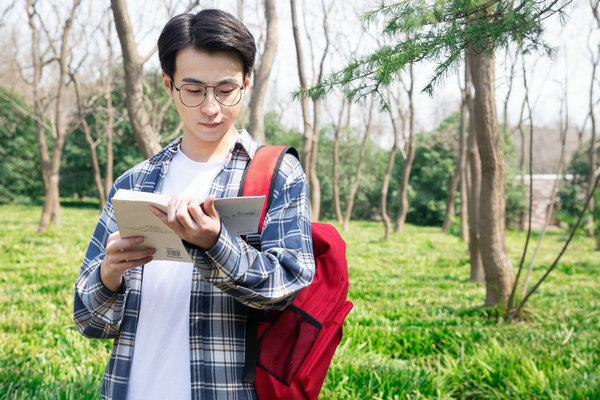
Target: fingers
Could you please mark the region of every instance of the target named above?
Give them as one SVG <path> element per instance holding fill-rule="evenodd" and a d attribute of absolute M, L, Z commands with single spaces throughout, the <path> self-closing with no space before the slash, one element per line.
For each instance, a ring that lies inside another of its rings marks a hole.
<path fill-rule="evenodd" d="M 208 216 L 213 219 L 219 219 L 219 215 L 215 207 L 215 199 L 214 195 L 211 195 L 204 201 L 202 209 L 204 213 Z"/>
<path fill-rule="evenodd" d="M 195 231 L 200 220 L 191 217 L 190 213 L 199 208 L 199 200 L 196 198 L 192 199 L 183 199 L 180 203 L 177 209 L 175 217 L 177 222 L 182 226 L 184 231 Z M 196 211 L 194 214 L 198 215 Z"/>
<path fill-rule="evenodd" d="M 198 198 L 187 198 L 179 199 L 176 195 L 169 201 L 166 213 L 150 206 L 149 209 L 178 236 L 186 241 L 197 245 L 204 248 L 211 248 L 216 242 L 221 230 L 221 223 L 219 215 L 214 205 L 215 199 L 212 194 L 203 202 Z"/>
<path fill-rule="evenodd" d="M 152 255 L 156 252 L 154 248 L 138 248 L 143 244 L 144 238 L 139 236 L 127 238 L 121 238 L 120 233 L 117 231 L 110 235 L 107 241 L 105 252 L 105 257 L 101 264 L 100 269 L 101 280 L 106 287 L 113 291 L 117 291 L 122 281 L 122 275 L 125 271 L 134 267 L 149 263 L 153 259 Z"/>
<path fill-rule="evenodd" d="M 174 223 L 176 220 L 176 215 L 178 207 L 179 200 L 177 195 L 176 195 L 171 198 L 171 199 L 168 204 L 167 209 L 167 220 L 169 224 Z"/>

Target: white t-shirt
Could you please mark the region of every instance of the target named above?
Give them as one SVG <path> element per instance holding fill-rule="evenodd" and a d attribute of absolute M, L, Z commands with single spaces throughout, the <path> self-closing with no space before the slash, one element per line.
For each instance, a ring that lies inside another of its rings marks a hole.
<path fill-rule="evenodd" d="M 191 399 L 191 383 L 189 333 L 189 319 L 190 297 L 193 265 L 189 263 L 165 261 L 152 261 L 144 266 L 140 310 L 135 340 L 128 390 L 128 400 L 138 400 Z M 211 183 L 224 166 L 226 160 L 215 162 L 196 162 L 190 159 L 179 150 L 172 159 L 160 193 L 171 196 L 178 194 L 180 198 L 192 197 L 206 198 L 209 194 Z"/>

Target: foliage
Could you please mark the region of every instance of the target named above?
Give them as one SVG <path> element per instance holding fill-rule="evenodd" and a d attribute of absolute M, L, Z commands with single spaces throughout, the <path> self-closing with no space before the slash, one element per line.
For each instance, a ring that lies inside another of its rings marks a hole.
<path fill-rule="evenodd" d="M 353 218 L 371 219 L 378 214 L 380 190 L 380 185 L 387 160 L 387 153 L 370 140 L 367 145 L 360 184 L 356 197 L 352 214 Z M 335 126 L 327 125 L 321 129 L 319 141 L 319 156 L 317 162 L 317 174 L 320 182 L 321 196 L 321 218 L 330 219 L 336 218 L 333 203 L 333 190 L 332 186 L 333 164 L 333 153 Z M 339 185 L 341 206 L 344 213 L 357 167 L 359 157 L 358 150 L 361 144 L 363 132 L 357 129 L 351 129 L 343 128 L 340 142 L 339 167 Z M 300 153 L 302 146 L 302 134 L 294 129 L 289 129 L 283 126 L 275 112 L 271 111 L 265 114 L 265 134 L 267 143 L 272 144 L 294 146 Z"/>
<path fill-rule="evenodd" d="M 439 126 L 431 132 L 422 132 L 417 135 L 416 140 L 415 156 L 410 177 L 408 194 L 409 208 L 406 221 L 417 225 L 440 226 L 443 222 L 446 210 L 447 193 L 454 173 L 458 143 L 458 135 L 460 124 L 460 113 L 454 113 L 441 122 Z M 503 140 L 503 147 L 509 173 L 506 182 L 506 219 L 508 224 L 516 224 L 519 220 L 520 213 L 526 209 L 525 198 L 525 188 L 518 180 L 510 179 L 511 174 L 516 176 L 514 164 L 517 157 L 515 146 L 507 135 Z M 392 215 L 397 213 L 399 185 L 402 169 L 403 155 L 398 154 L 395 161 L 388 202 Z M 460 207 L 459 186 L 455 195 L 456 209 Z"/>
<path fill-rule="evenodd" d="M 559 220 L 565 222 L 570 226 L 574 226 L 584 206 L 586 198 L 586 194 L 589 186 L 588 177 L 590 171 L 589 156 L 590 143 L 588 142 L 575 151 L 570 162 L 566 170 L 566 174 L 563 178 L 560 184 L 558 194 L 560 202 L 560 207 L 556 213 Z M 600 211 L 599 207 L 595 207 L 594 218 L 596 221 L 600 216 Z M 595 204 L 600 204 L 600 192 L 595 193 Z M 600 156 L 600 151 L 597 152 Z"/>
<path fill-rule="evenodd" d="M 25 103 L 24 97 L 0 86 L 0 200 L 0 204 L 12 203 L 18 201 L 28 201 L 43 195 L 43 189 L 35 124 L 32 116 L 33 112 Z"/>
<path fill-rule="evenodd" d="M 379 215 L 381 184 L 388 156 L 387 152 L 382 149 L 369 138 L 366 146 L 364 159 L 361 169 L 361 176 L 353 207 L 352 218 L 361 219 L 373 219 Z M 353 128 L 342 128 L 339 149 L 338 171 L 339 177 L 339 191 L 342 213 L 345 215 L 351 189 L 356 175 L 359 158 L 359 152 L 364 136 L 364 130 Z M 335 219 L 335 213 L 333 199 L 333 152 L 335 131 L 336 127 L 331 124 L 322 129 L 319 144 L 319 157 L 317 163 L 317 171 L 321 185 L 321 217 L 325 219 Z"/>
<path fill-rule="evenodd" d="M 599 264 L 591 239 L 579 235 L 532 302 L 527 314 L 532 323 L 507 324 L 490 317 L 489 311 L 472 305 L 483 298 L 484 287 L 469 281 L 469 263 L 466 244 L 438 229 L 405 225 L 405 234 L 393 234 L 389 242 L 381 241 L 382 224 L 353 220 L 347 233 L 339 229 L 347 243 L 350 278 L 349 298 L 355 305 L 344 326 L 344 335 L 326 379 L 320 399 L 478 398 L 509 399 L 523 398 L 592 399 L 600 397 L 600 345 L 597 334 L 600 324 L 600 281 L 595 279 Z M 112 347 L 111 340 L 89 340 L 78 334 L 72 321 L 73 287 L 86 246 L 98 217 L 97 204 L 63 201 L 63 228 L 52 227 L 44 235 L 35 235 L 39 207 L 10 205 L 0 207 L 0 301 L 0 399 L 96 399 L 99 395 L 101 377 Z M 554 257 L 567 233 L 560 230 L 547 232 L 533 275 L 541 274 Z M 524 234 L 508 231 L 508 248 L 521 248 Z M 510 253 L 514 266 L 520 256 L 519 251 Z"/>
<path fill-rule="evenodd" d="M 430 133 L 422 133 L 416 136 L 415 156 L 410 176 L 408 198 L 409 207 L 406 222 L 422 225 L 437 226 L 441 225 L 444 219 L 446 208 L 446 200 L 450 182 L 454 173 L 457 129 L 452 116 L 445 120 L 438 129 Z M 397 195 L 402 168 L 402 156 L 398 155 L 396 159 L 393 178 L 392 195 Z M 397 205 L 397 201 L 389 204 Z"/>
<path fill-rule="evenodd" d="M 297 91 L 296 96 L 306 94 L 312 97 L 321 97 L 337 86 L 347 87 L 349 97 L 361 97 L 377 91 L 397 79 L 398 75 L 407 64 L 425 60 L 437 62 L 436 70 L 424 90 L 431 94 L 436 83 L 446 77 L 458 63 L 466 50 L 479 52 L 507 46 L 511 42 L 516 42 L 525 52 L 541 48 L 550 54 L 551 48 L 542 41 L 542 21 L 555 13 L 563 17 L 563 10 L 566 5 L 558 0 L 525 0 L 518 2 L 503 0 L 478 1 L 470 0 L 408 0 L 389 4 L 382 2 L 373 10 L 365 14 L 364 18 L 369 24 L 383 20 L 382 34 L 393 44 L 383 46 L 371 54 L 354 60 L 342 70 L 332 74 L 310 89 Z"/>

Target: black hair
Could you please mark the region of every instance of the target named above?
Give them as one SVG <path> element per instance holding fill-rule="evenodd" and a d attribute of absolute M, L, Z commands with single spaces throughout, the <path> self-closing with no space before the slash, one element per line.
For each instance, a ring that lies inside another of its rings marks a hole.
<path fill-rule="evenodd" d="M 165 25 L 158 39 L 158 50 L 161 67 L 164 73 L 173 79 L 176 67 L 175 62 L 177 53 L 180 49 L 191 47 L 211 53 L 222 51 L 235 52 L 242 59 L 244 76 L 250 74 L 255 61 L 256 47 L 253 35 L 241 21 L 231 14 L 217 9 L 206 9 L 194 14 L 181 14 L 174 17 Z"/>

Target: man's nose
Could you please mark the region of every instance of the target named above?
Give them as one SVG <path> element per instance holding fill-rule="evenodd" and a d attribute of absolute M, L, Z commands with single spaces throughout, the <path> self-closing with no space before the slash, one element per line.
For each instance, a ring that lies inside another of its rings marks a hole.
<path fill-rule="evenodd" d="M 215 96 L 214 88 L 212 88 L 212 94 L 210 90 L 207 90 L 206 97 L 204 101 L 201 105 L 201 111 L 209 115 L 213 115 L 218 113 L 219 111 L 218 107 L 218 103 Z"/>

